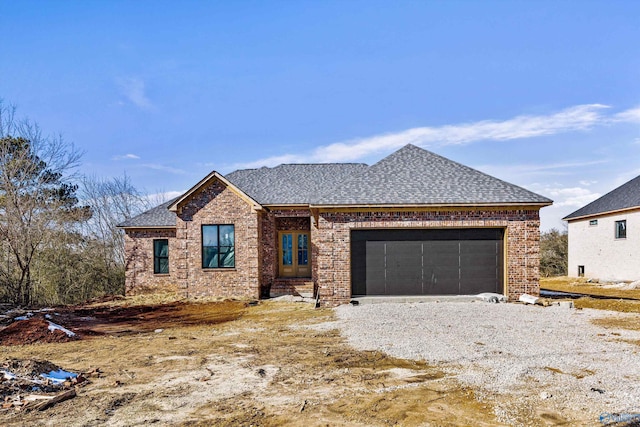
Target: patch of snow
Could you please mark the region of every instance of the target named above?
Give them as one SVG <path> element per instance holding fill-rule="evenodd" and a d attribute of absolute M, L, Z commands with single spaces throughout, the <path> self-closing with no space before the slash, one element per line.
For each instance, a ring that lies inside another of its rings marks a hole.
<path fill-rule="evenodd" d="M 47 323 L 49 323 L 48 330 L 52 332 L 56 330 L 59 330 L 65 333 L 67 336 L 72 337 L 76 336 L 76 333 L 73 332 L 61 326 L 50 321 Z"/>

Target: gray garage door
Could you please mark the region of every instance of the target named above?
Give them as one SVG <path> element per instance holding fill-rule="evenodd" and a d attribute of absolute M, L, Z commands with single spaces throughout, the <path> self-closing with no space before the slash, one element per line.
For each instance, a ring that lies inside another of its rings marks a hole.
<path fill-rule="evenodd" d="M 352 269 L 352 295 L 466 295 L 484 292 L 503 293 L 503 229 L 443 229 L 435 230 L 352 230 L 351 243 Z"/>

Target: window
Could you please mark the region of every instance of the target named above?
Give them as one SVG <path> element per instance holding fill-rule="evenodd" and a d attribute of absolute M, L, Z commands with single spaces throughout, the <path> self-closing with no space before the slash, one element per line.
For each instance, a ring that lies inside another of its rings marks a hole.
<path fill-rule="evenodd" d="M 622 220 L 620 221 L 616 221 L 615 224 L 615 238 L 618 239 L 622 239 L 626 238 L 626 220 Z"/>
<path fill-rule="evenodd" d="M 594 220 L 590 220 L 589 222 L 589 226 L 597 226 L 598 224 L 598 220 L 596 219 Z"/>
<path fill-rule="evenodd" d="M 584 277 L 585 272 L 585 268 L 584 265 L 579 265 L 578 268 L 578 277 Z"/>
<path fill-rule="evenodd" d="M 154 274 L 169 274 L 168 239 L 153 239 L 154 261 Z"/>
<path fill-rule="evenodd" d="M 235 263 L 234 225 L 202 225 L 202 268 L 235 268 Z"/>

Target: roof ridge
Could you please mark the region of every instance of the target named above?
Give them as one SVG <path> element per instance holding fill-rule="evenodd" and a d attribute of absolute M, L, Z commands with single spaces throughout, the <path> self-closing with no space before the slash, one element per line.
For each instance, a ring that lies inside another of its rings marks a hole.
<path fill-rule="evenodd" d="M 407 203 L 452 203 L 456 202 L 477 203 L 488 196 L 496 202 L 529 203 L 540 203 L 551 204 L 552 200 L 524 188 L 412 144 L 408 144 L 390 154 L 358 174 L 343 182 L 339 189 L 318 194 L 314 201 L 318 204 L 370 204 L 377 200 L 384 204 Z M 456 176 L 467 177 L 465 182 L 449 179 Z M 471 188 L 475 193 L 468 193 Z"/>

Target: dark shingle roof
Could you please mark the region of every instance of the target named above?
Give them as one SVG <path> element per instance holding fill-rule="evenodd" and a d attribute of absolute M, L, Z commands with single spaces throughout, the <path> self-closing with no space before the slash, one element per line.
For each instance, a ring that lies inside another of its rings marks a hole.
<path fill-rule="evenodd" d="M 344 181 L 362 173 L 369 167 L 365 164 L 359 163 L 333 163 L 329 164 L 285 164 L 270 168 L 265 167 L 257 169 L 239 170 L 226 175 L 225 178 L 235 185 L 252 198 L 261 204 L 270 205 L 308 204 L 318 193 L 335 190 Z"/>
<path fill-rule="evenodd" d="M 319 205 L 376 205 L 431 204 L 441 205 L 452 204 L 474 204 L 553 203 L 550 199 L 488 175 L 413 145 L 409 144 L 370 167 L 361 174 L 340 185 L 332 191 L 326 192 L 313 199 L 312 203 Z"/>
<path fill-rule="evenodd" d="M 307 164 L 286 164 L 271 168 L 237 170 L 225 176 L 227 180 L 262 205 L 397 205 L 516 204 L 552 204 L 550 199 L 498 179 L 415 146 L 408 145 L 371 166 L 358 163 Z M 177 198 L 156 207 L 122 223 L 119 227 L 164 227 L 175 226 L 176 214 L 167 209 Z"/>
<path fill-rule="evenodd" d="M 640 207 L 640 175 L 594 201 L 563 218 L 565 220 L 588 216 L 636 207 Z"/>
<path fill-rule="evenodd" d="M 158 227 L 176 227 L 176 214 L 168 210 L 168 206 L 178 199 L 174 198 L 139 215 L 126 220 L 120 224 L 118 224 L 118 227 L 126 228 L 147 227 L 151 228 Z"/>

